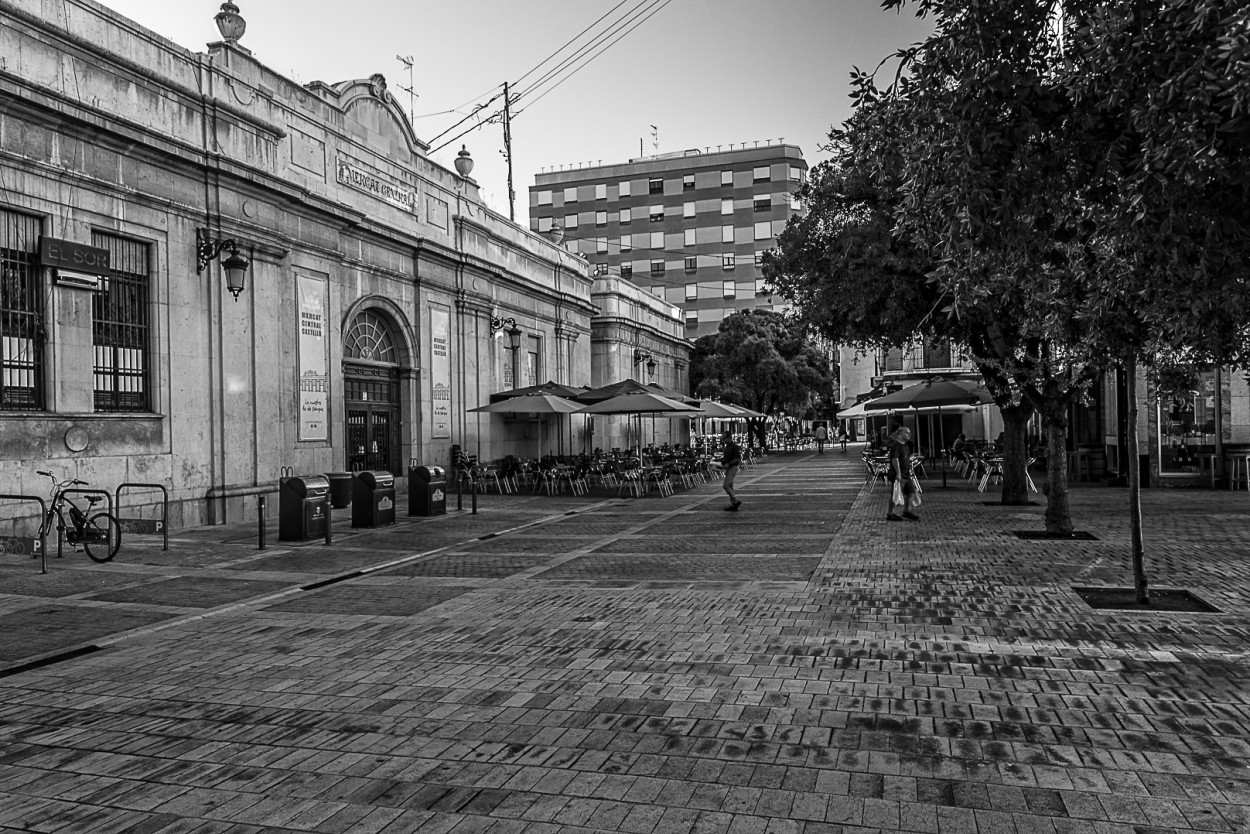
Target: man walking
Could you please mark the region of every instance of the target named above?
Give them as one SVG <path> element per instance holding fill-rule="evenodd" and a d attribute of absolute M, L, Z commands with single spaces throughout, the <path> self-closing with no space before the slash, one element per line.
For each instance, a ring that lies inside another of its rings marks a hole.
<path fill-rule="evenodd" d="M 734 481 L 737 473 L 742 464 L 741 449 L 734 441 L 731 432 L 727 430 L 723 434 L 724 446 L 721 461 L 724 472 L 723 488 L 729 497 L 731 503 L 723 509 L 737 512 L 742 502 L 737 499 L 734 489 Z"/>
<path fill-rule="evenodd" d="M 818 454 L 824 454 L 824 446 L 828 439 L 828 430 L 824 422 L 819 422 L 815 429 L 815 437 L 818 449 Z"/>
<path fill-rule="evenodd" d="M 891 488 L 891 496 L 886 518 L 890 521 L 911 520 L 919 520 L 919 516 L 912 511 L 915 497 L 915 488 L 912 476 L 911 454 L 908 444 L 911 437 L 911 429 L 905 426 L 899 428 L 893 436 L 889 448 L 889 470 L 887 475 Z M 901 488 L 901 501 L 894 495 L 893 490 L 896 485 Z M 895 510 L 900 507 L 904 510 L 901 516 Z"/>

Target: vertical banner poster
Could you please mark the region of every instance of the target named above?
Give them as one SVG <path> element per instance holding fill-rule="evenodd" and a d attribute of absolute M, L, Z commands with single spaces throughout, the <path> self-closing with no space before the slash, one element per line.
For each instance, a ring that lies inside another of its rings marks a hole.
<path fill-rule="evenodd" d="M 450 313 L 444 309 L 430 309 L 430 326 L 431 342 L 430 353 L 432 438 L 451 438 L 451 365 L 449 349 L 450 345 Z"/>
<path fill-rule="evenodd" d="M 297 275 L 298 317 L 298 371 L 299 441 L 324 441 L 328 439 L 328 377 L 327 373 L 325 316 L 326 286 L 323 279 Z"/>

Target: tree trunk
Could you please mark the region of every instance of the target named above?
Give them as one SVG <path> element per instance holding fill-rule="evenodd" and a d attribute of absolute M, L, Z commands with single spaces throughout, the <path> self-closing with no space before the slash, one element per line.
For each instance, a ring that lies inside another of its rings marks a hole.
<path fill-rule="evenodd" d="M 1047 439 L 1047 504 L 1045 514 L 1046 533 L 1069 535 L 1073 532 L 1068 481 L 1066 439 L 1067 427 L 1066 400 L 1061 403 L 1048 402 L 1042 413 L 1043 428 Z"/>
<path fill-rule="evenodd" d="M 1126 435 L 1128 459 L 1128 477 L 1131 531 L 1132 562 L 1137 603 L 1149 604 L 1148 584 L 1144 566 L 1144 547 L 1140 489 L 1139 440 L 1137 430 L 1138 413 L 1136 383 L 1136 357 L 1128 357 L 1125 362 L 1125 384 L 1127 392 L 1127 418 Z"/>
<path fill-rule="evenodd" d="M 1027 505 L 1029 500 L 1025 471 L 1027 462 L 1027 422 L 1033 411 L 1032 407 L 1024 406 L 1000 408 L 1004 423 L 1002 457 L 1003 455 L 1003 474 L 1001 496 L 1001 503 L 1005 505 Z"/>

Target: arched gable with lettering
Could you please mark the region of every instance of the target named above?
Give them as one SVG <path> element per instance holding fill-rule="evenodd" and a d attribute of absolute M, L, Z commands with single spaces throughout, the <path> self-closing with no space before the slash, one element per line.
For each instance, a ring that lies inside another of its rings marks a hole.
<path fill-rule="evenodd" d="M 333 86 L 343 112 L 353 121 L 370 131 L 373 135 L 369 144 L 375 145 L 378 139 L 390 144 L 394 152 L 404 151 L 417 156 L 426 157 L 430 147 L 417 138 L 406 113 L 389 90 L 384 76 L 379 73 L 368 78 L 341 82 Z"/>

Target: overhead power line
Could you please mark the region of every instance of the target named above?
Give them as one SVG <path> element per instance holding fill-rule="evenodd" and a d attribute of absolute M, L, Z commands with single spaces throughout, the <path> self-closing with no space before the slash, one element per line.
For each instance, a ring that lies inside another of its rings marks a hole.
<path fill-rule="evenodd" d="M 570 55 L 560 60 L 557 65 L 523 90 L 512 93 L 505 104 L 510 105 L 529 98 L 525 107 L 512 113 L 512 119 L 565 82 L 597 56 L 627 35 L 652 16 L 669 4 L 673 0 L 639 0 Z M 501 91 L 483 104 L 476 107 L 472 113 L 429 140 L 433 152 L 441 150 L 481 126 L 502 119 L 504 114 L 502 105 L 483 119 L 480 115 L 502 96 Z M 518 84 L 558 57 L 563 52 L 628 2 L 623 0 L 518 79 Z M 478 122 L 440 143 L 443 138 L 477 116 Z"/>
<path fill-rule="evenodd" d="M 545 84 L 548 87 L 513 115 L 519 115 L 560 86 L 594 59 L 633 31 L 669 4 L 673 0 L 648 0 L 637 7 L 631 17 L 617 22 L 594 41 L 581 49 L 555 69 L 545 75 L 538 81 L 517 95 L 517 100 L 531 96 Z M 569 67 L 573 61 L 579 62 Z M 581 55 L 586 56 L 578 61 Z M 617 35 L 608 41 L 612 35 Z M 567 72 L 563 71 L 568 66 Z"/>
<path fill-rule="evenodd" d="M 512 83 L 514 86 L 519 85 L 527 78 L 547 63 L 555 58 L 561 52 L 575 42 L 599 23 L 614 12 L 629 0 L 621 0 L 599 18 L 576 35 L 556 50 L 550 55 L 522 76 Z"/>

